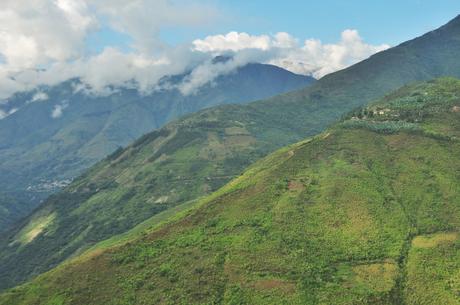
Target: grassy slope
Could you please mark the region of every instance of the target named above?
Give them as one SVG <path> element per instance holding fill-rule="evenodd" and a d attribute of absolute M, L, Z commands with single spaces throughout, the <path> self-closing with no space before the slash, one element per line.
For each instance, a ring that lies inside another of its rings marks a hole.
<path fill-rule="evenodd" d="M 80 252 L 97 242 L 125 231 L 155 214 L 180 203 L 195 199 L 216 189 L 241 172 L 246 166 L 270 151 L 319 132 L 342 114 L 383 94 L 388 90 L 414 80 L 445 74 L 460 75 L 460 63 L 457 59 L 460 51 L 460 17 L 438 30 L 377 55 L 361 63 L 322 79 L 308 89 L 245 105 L 230 105 L 213 108 L 186 117 L 159 130 L 145 136 L 126 149 L 118 152 L 94 167 L 76 181 L 65 191 L 49 199 L 42 208 L 58 214 L 43 232 L 27 244 L 18 243 L 24 228 L 34 220 L 34 214 L 18 227 L 0 240 L 0 288 L 8 287 L 49 269 L 70 256 Z"/>
<path fill-rule="evenodd" d="M 347 119 L 319 136 L 282 149 L 251 166 L 245 173 L 215 193 L 175 216 L 164 225 L 140 233 L 132 232 L 137 238 L 128 242 L 123 238 L 103 244 L 92 251 L 45 274 L 28 284 L 11 290 L 0 298 L 0 304 L 152 304 L 341 304 L 438 304 L 440 297 L 444 304 L 460 304 L 459 291 L 460 262 L 458 257 L 460 220 L 460 188 L 457 184 L 460 170 L 460 80 L 442 79 L 432 82 L 405 87 L 376 104 L 356 111 Z"/>

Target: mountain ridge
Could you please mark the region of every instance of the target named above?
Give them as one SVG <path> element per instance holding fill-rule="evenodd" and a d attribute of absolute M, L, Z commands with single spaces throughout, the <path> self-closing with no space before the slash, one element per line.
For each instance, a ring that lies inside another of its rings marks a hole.
<path fill-rule="evenodd" d="M 458 272 L 460 265 L 458 258 L 460 219 L 460 188 L 455 182 L 459 173 L 460 121 L 460 79 L 445 78 L 433 81 L 408 85 L 388 95 L 379 101 L 352 111 L 344 119 L 317 136 L 283 148 L 255 163 L 241 175 L 216 192 L 174 215 L 167 217 L 163 224 L 146 229 L 125 241 L 99 246 L 24 285 L 0 295 L 0 304 L 44 304 L 51 302 L 74 304 L 113 304 L 154 302 L 158 304 L 246 303 L 255 304 L 287 303 L 292 304 L 401 304 L 414 305 L 423 299 L 425 304 L 437 304 L 440 298 L 447 304 L 458 304 Z"/>
<path fill-rule="evenodd" d="M 80 92 L 74 92 L 75 85 L 73 80 L 54 86 L 27 93 L 21 93 L 11 100 L 12 107 L 19 108 L 16 112 L 0 121 L 0 182 L 2 186 L 0 191 L 22 203 L 22 213 L 6 213 L 5 218 L 10 218 L 10 223 L 29 212 L 43 199 L 60 188 L 90 165 L 100 160 L 120 146 L 125 146 L 143 134 L 160 127 L 169 121 L 184 114 L 222 103 L 243 103 L 289 90 L 306 86 L 314 80 L 309 77 L 297 75 L 275 66 L 251 63 L 237 69 L 232 73 L 217 78 L 212 85 L 206 85 L 194 94 L 185 97 L 177 90 L 163 90 L 146 96 L 133 89 L 125 89 L 107 96 L 93 96 Z M 6 223 L 0 223 L 0 231 L 6 227 Z M 63 116 L 53 118 L 54 113 Z M 177 84 L 180 80 L 171 79 Z M 187 73 L 180 77 L 185 78 Z"/>
<path fill-rule="evenodd" d="M 67 258 L 92 246 L 97 242 L 126 231 L 156 214 L 214 191 L 241 173 L 248 165 L 276 149 L 321 132 L 345 113 L 377 99 L 390 91 L 413 81 L 445 75 L 460 76 L 460 63 L 457 59 L 460 54 L 460 26 L 439 29 L 411 42 L 380 53 L 358 64 L 320 79 L 309 88 L 245 105 L 226 105 L 205 110 L 187 116 L 145 136 L 133 144 L 102 161 L 88 171 L 61 193 L 52 197 L 38 210 L 21 224 L 0 238 L 0 287 L 10 287 L 55 266 Z M 39 227 L 39 235 L 31 235 Z M 3 278 L 1 274 L 13 274 Z"/>

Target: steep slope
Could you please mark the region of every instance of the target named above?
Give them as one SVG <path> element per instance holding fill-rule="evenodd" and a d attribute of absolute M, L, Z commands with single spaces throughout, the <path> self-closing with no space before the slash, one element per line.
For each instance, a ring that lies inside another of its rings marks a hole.
<path fill-rule="evenodd" d="M 460 18 L 456 18 L 444 27 L 387 51 L 378 54 L 359 64 L 321 79 L 307 89 L 244 105 L 229 105 L 208 109 L 186 117 L 139 139 L 135 144 L 117 152 L 91 169 L 60 194 L 52 197 L 39 209 L 22 223 L 0 238 L 0 288 L 10 287 L 32 276 L 48 270 L 70 256 L 80 252 L 99 241 L 124 231 L 160 212 L 213 191 L 241 172 L 247 165 L 277 148 L 300 140 L 307 136 L 319 133 L 340 116 L 354 108 L 382 95 L 387 90 L 411 81 L 446 74 L 460 76 L 460 62 L 455 59 L 460 55 Z M 23 237 L 29 232 L 39 232 L 28 239 Z"/>
<path fill-rule="evenodd" d="M 23 212 L 27 210 L 27 208 L 23 206 L 23 202 L 17 198 L 13 198 L 5 194 L 0 193 L 0 231 L 13 226 L 15 222 L 16 218 L 11 215 L 20 215 L 25 216 L 27 215 Z"/>
<path fill-rule="evenodd" d="M 126 145 L 145 133 L 162 126 L 169 121 L 182 115 L 215 105 L 231 103 L 242 103 L 269 97 L 277 94 L 304 87 L 313 81 L 311 77 L 296 75 L 275 66 L 258 64 L 248 64 L 227 75 L 220 76 L 215 82 L 200 89 L 194 94 L 184 96 L 177 90 L 165 90 L 145 96 L 140 95 L 136 90 L 122 90 L 108 96 L 92 96 L 75 90 L 79 83 L 76 79 L 51 88 L 43 88 L 37 92 L 20 93 L 11 99 L 5 107 L 20 109 L 13 114 L 0 121 L 0 191 L 21 202 L 31 202 L 18 212 L 2 204 L 0 209 L 7 209 L 6 217 L 11 219 L 27 214 L 43 198 L 67 184 L 69 180 L 119 147 Z M 177 84 L 187 75 L 168 78 L 165 82 Z M 5 222 L 0 221 L 0 231 L 5 226 Z M 8 113 L 12 109 L 3 109 Z"/>
<path fill-rule="evenodd" d="M 221 189 L 165 223 L 106 249 L 99 247 L 39 277 L 29 284 L 11 290 L 0 297 L 0 304 L 307 304 L 440 304 L 459 304 L 460 262 L 459 256 L 460 202 L 460 79 L 442 79 L 404 87 L 379 102 L 354 111 L 349 117 L 322 134 L 280 150 L 253 165 L 242 175 Z"/>

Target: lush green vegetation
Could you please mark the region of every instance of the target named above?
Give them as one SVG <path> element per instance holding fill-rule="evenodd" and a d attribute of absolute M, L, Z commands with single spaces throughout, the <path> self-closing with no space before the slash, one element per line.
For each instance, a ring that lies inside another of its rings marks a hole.
<path fill-rule="evenodd" d="M 460 246 L 458 232 L 441 232 L 425 236 L 421 236 L 414 238 L 408 259 L 406 275 L 407 281 L 404 293 L 407 297 L 407 305 L 420 304 L 436 304 L 440 302 L 447 305 L 459 304 L 460 300 Z"/>
<path fill-rule="evenodd" d="M 304 304 L 440 304 L 460 304 L 459 287 L 460 261 L 458 256 L 460 221 L 460 153 L 460 81 L 448 78 L 405 87 L 377 103 L 352 112 L 344 121 L 315 137 L 284 148 L 255 163 L 240 176 L 206 198 L 190 204 L 177 213 L 143 225 L 123 237 L 109 241 L 22 286 L 12 289 L 0 297 L 0 304 Z M 393 129 L 373 128 L 385 122 L 401 122 Z M 415 124 L 416 128 L 401 128 L 406 123 Z M 368 114 L 378 109 L 385 109 L 382 113 Z M 163 225 L 149 226 L 162 220 Z M 358 121 L 363 124 L 348 124 Z"/>
<path fill-rule="evenodd" d="M 272 65 L 249 64 L 228 75 L 219 77 L 214 84 L 203 87 L 195 94 L 184 96 L 177 90 L 165 90 L 146 95 L 142 95 L 134 90 L 120 90 L 108 96 L 93 96 L 74 91 L 79 81 L 72 80 L 50 88 L 41 88 L 40 91 L 46 93 L 49 99 L 30 103 L 36 92 L 21 93 L 9 99 L 8 106 L 20 109 L 15 114 L 0 121 L 0 191 L 22 204 L 20 212 L 5 203 L 0 194 L 0 209 L 8 209 L 8 216 L 11 221 L 5 222 L 0 217 L 0 229 L 32 211 L 41 200 L 60 189 L 60 182 L 78 176 L 81 172 L 121 146 L 127 145 L 143 134 L 160 127 L 166 123 L 185 114 L 216 105 L 232 103 L 244 103 L 305 87 L 314 80 L 310 77 L 297 75 Z M 62 118 L 52 118 L 51 113 L 56 104 L 67 104 Z M 182 78 L 176 75 L 177 81 Z"/>
<path fill-rule="evenodd" d="M 20 243 L 21 232 L 36 216 L 32 215 L 14 230 L 0 239 L 0 288 L 10 287 L 55 266 L 64 260 L 83 251 L 97 242 L 126 231 L 156 214 L 214 191 L 234 177 L 240 174 L 246 166 L 275 149 L 318 133 L 344 114 L 383 95 L 391 90 L 413 81 L 443 75 L 460 76 L 460 17 L 442 28 L 379 54 L 349 68 L 327 76 L 306 89 L 245 105 L 227 105 L 208 109 L 186 117 L 146 136 L 124 149 L 120 149 L 79 178 L 63 192 L 50 198 L 41 208 L 56 214 L 54 220 L 38 235 L 28 243 Z M 361 109 L 352 122 L 344 122 L 344 128 L 359 131 L 366 125 L 370 126 L 370 131 L 380 131 L 382 135 L 405 131 L 440 140 L 448 140 L 457 130 L 454 125 L 450 135 L 443 122 L 420 126 L 419 110 L 398 108 L 398 117 L 368 118 L 369 112 L 378 110 L 369 108 L 366 112 Z M 393 107 L 401 107 L 408 103 L 414 108 L 419 96 L 402 97 Z M 396 103 L 397 99 L 388 97 Z"/>
<path fill-rule="evenodd" d="M 5 230 L 14 224 L 14 223 L 18 218 L 25 217 L 28 210 L 23 204 L 25 199 L 18 196 L 11 196 L 0 192 L 0 232 Z"/>

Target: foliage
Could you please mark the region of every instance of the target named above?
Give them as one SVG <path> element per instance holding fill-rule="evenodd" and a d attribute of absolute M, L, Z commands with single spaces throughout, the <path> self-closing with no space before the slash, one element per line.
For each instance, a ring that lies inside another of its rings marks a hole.
<path fill-rule="evenodd" d="M 343 127 L 348 128 L 364 128 L 376 132 L 385 134 L 389 134 L 396 133 L 400 131 L 415 131 L 419 130 L 416 124 L 406 122 L 396 121 L 385 121 L 377 122 L 365 120 L 351 120 L 343 123 Z"/>

